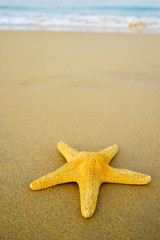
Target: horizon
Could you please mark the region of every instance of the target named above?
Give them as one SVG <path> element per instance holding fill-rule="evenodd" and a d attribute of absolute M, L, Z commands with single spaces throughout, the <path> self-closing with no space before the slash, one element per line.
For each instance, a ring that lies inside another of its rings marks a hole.
<path fill-rule="evenodd" d="M 51 6 L 57 4 L 62 5 L 67 7 L 68 5 L 69 4 L 79 6 L 86 6 L 90 5 L 95 6 L 95 5 L 108 6 L 149 6 L 147 7 L 151 6 L 160 7 L 160 1 L 158 0 L 152 0 L 154 1 L 146 0 L 129 0 L 131 1 L 123 0 L 107 0 L 109 1 L 103 0 L 99 0 L 101 1 L 95 0 L 75 0 L 44 0 L 28 0 L 27 2 L 23 0 L 0 0 L 0 5 L 4 6 L 5 5 L 18 5 L 27 6 L 29 5 L 33 7 L 34 6 L 44 6 L 49 4 Z"/>

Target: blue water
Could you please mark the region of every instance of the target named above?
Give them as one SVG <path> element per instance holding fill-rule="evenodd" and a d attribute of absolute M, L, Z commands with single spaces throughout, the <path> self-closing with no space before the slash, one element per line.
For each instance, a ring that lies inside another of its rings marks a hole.
<path fill-rule="evenodd" d="M 160 0 L 146 1 L 148 0 L 130 0 L 126 1 L 122 0 L 85 0 L 87 1 L 79 0 L 26 0 L 28 1 L 20 0 L 0 0 L 0 30 L 38 30 L 61 31 L 83 31 L 116 32 L 130 32 L 137 33 L 135 32 L 150 33 L 160 33 Z"/>

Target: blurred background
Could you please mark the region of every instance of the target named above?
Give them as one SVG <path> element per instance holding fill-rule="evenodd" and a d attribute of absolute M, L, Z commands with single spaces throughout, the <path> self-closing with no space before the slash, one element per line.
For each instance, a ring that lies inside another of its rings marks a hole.
<path fill-rule="evenodd" d="M 0 0 L 0 30 L 32 30 L 67 31 L 72 31 L 117 32 L 132 32 L 153 33 L 160 34 L 160 0 L 154 0 L 151 1 L 147 0 L 84 0 L 26 0 Z"/>

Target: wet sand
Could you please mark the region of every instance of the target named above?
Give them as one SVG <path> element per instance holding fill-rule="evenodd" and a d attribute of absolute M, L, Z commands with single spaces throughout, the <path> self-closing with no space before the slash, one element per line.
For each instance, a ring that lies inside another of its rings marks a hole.
<path fill-rule="evenodd" d="M 160 208 L 159 202 L 160 176 L 159 172 L 160 162 L 160 47 L 160 36 L 154 35 L 97 34 L 93 33 L 12 32 L 7 32 L 0 31 L 0 103 L 1 167 L 2 171 L 1 178 L 1 239 L 22 240 L 34 239 L 47 240 L 71 239 L 138 240 L 160 239 Z M 111 161 L 111 166 L 118 168 L 125 168 L 150 175 L 152 179 L 150 184 L 143 186 L 136 186 L 116 184 L 103 184 L 100 189 L 96 211 L 92 218 L 88 219 L 83 218 L 80 211 L 80 199 L 78 185 L 74 183 L 59 185 L 49 189 L 40 191 L 31 191 L 29 185 L 32 181 L 60 167 L 65 164 L 65 160 L 58 150 L 56 146 L 60 140 L 79 150 L 96 151 L 116 143 L 119 147 L 119 154 Z"/>

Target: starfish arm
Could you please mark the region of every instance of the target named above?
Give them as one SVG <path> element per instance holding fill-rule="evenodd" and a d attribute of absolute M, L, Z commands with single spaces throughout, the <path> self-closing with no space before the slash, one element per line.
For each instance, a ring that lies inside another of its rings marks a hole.
<path fill-rule="evenodd" d="M 73 182 L 75 181 L 75 175 L 72 164 L 68 163 L 67 163 L 61 167 L 57 170 L 50 173 L 34 181 L 30 184 L 30 188 L 33 190 L 39 190 L 44 189 L 55 186 L 56 185 L 64 183 Z"/>
<path fill-rule="evenodd" d="M 79 153 L 78 151 L 73 148 L 72 148 L 66 144 L 62 142 L 59 142 L 57 146 L 59 150 L 66 159 L 68 163 L 69 162 L 72 161 L 74 156 L 78 153 Z"/>
<path fill-rule="evenodd" d="M 118 147 L 115 143 L 115 145 L 109 147 L 98 152 L 99 154 L 103 156 L 103 157 L 106 161 L 108 164 L 118 152 Z"/>
<path fill-rule="evenodd" d="M 149 183 L 151 181 L 151 177 L 148 175 L 132 171 L 125 169 L 118 169 L 110 167 L 106 175 L 105 182 L 112 183 L 130 184 L 137 185 L 143 185 Z"/>
<path fill-rule="evenodd" d="M 94 214 L 96 207 L 99 190 L 101 183 L 90 178 L 91 179 L 89 179 L 85 181 L 78 182 L 80 193 L 81 211 L 83 217 L 85 218 L 89 218 Z"/>

